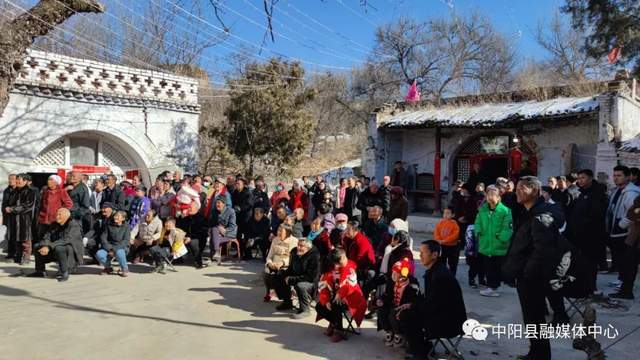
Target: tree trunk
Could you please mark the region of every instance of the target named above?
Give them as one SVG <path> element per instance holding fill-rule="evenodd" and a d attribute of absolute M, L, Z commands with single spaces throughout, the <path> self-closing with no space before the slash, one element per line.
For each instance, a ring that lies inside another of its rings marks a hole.
<path fill-rule="evenodd" d="M 9 102 L 9 93 L 25 58 L 27 49 L 34 41 L 36 37 L 45 35 L 76 13 L 99 13 L 104 12 L 105 8 L 94 0 L 40 0 L 36 5 L 26 12 L 0 27 L 0 116 Z"/>

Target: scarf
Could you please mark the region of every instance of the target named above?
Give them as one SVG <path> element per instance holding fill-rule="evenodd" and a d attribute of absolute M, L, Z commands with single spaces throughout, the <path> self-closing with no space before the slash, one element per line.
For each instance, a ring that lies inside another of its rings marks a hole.
<path fill-rule="evenodd" d="M 400 244 L 399 244 L 394 247 L 390 246 L 392 245 L 387 245 L 385 248 L 383 257 L 380 269 L 381 274 L 387 274 L 389 268 L 388 264 L 390 256 L 393 250 L 394 250 L 400 246 Z"/>

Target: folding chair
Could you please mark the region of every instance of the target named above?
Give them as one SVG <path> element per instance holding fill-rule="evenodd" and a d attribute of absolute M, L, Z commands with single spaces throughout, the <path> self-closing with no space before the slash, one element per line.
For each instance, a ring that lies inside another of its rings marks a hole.
<path fill-rule="evenodd" d="M 428 359 L 439 359 L 436 354 L 436 351 L 439 345 L 443 348 L 446 354 L 448 354 L 447 360 L 456 359 L 460 360 L 464 360 L 463 354 L 457 349 L 464 335 L 460 335 L 453 340 L 448 338 L 439 338 L 435 340 L 432 348 L 428 355 Z"/>
<path fill-rule="evenodd" d="M 172 266 L 172 262 L 162 251 L 162 255 L 163 261 L 167 264 L 171 271 L 176 272 L 178 272 L 177 271 L 173 265 Z"/>
<path fill-rule="evenodd" d="M 580 314 L 581 317 L 584 318 L 584 312 L 589 299 L 585 297 L 586 298 L 574 298 L 564 297 L 570 306 L 567 310 L 567 314 L 570 320 L 572 318 L 577 314 Z"/>
<path fill-rule="evenodd" d="M 361 335 L 361 332 L 359 327 L 354 327 L 354 320 L 353 318 L 346 307 L 342 307 L 342 312 L 343 316 L 347 321 L 347 326 L 345 330 L 347 332 L 352 333 L 356 335 Z"/>

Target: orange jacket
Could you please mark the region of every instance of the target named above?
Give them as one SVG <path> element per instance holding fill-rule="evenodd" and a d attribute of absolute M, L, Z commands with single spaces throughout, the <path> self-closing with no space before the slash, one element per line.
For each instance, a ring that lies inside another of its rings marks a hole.
<path fill-rule="evenodd" d="M 452 219 L 441 219 L 436 225 L 434 231 L 434 239 L 443 245 L 450 246 L 456 245 L 458 243 L 460 230 L 458 225 L 456 221 Z"/>

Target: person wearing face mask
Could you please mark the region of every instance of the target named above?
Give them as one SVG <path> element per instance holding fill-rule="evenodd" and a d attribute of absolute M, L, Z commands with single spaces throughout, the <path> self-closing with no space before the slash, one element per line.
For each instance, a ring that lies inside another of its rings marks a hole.
<path fill-rule="evenodd" d="M 288 191 L 286 191 L 284 183 L 280 182 L 275 186 L 275 187 L 274 191 L 271 196 L 270 200 L 271 208 L 272 213 L 275 213 L 280 204 L 283 200 L 286 200 L 287 204 L 290 199 L 289 196 Z"/>
<path fill-rule="evenodd" d="M 347 224 L 349 219 L 347 215 L 343 213 L 340 213 L 335 216 L 336 224 L 335 228 L 330 232 L 330 240 L 333 247 L 341 247 L 343 243 L 344 234 L 347 228 Z"/>

